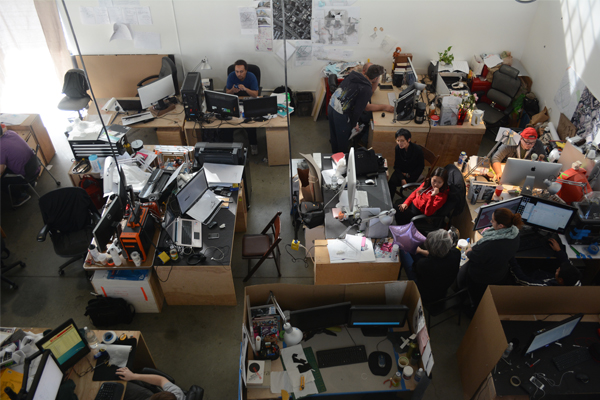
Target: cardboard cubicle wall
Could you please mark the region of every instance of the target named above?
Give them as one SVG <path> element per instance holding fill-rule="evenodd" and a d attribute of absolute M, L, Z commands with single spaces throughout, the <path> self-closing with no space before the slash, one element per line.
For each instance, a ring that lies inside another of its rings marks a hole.
<path fill-rule="evenodd" d="M 464 398 L 471 399 L 485 381 L 501 357 L 508 344 L 500 320 L 533 320 L 539 316 L 545 317 L 550 314 L 556 315 L 558 321 L 572 314 L 581 313 L 585 314 L 584 320 L 597 322 L 600 311 L 600 288 L 591 286 L 577 287 L 530 287 L 508 286 L 489 286 L 484 295 L 457 352 L 458 362 L 461 376 Z M 485 396 L 481 398 L 493 398 L 493 396 Z"/>

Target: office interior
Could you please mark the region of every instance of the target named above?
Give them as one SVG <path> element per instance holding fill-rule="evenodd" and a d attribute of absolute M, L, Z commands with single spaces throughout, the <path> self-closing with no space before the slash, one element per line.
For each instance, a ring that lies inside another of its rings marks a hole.
<path fill-rule="evenodd" d="M 592 93 L 600 97 L 600 78 L 597 73 L 600 66 L 600 0 L 539 0 L 526 5 L 513 0 L 457 1 L 378 1 L 358 0 L 352 3 L 361 10 L 360 44 L 351 47 L 353 60 L 376 62 L 390 69 L 392 56 L 378 47 L 387 34 L 405 51 L 413 54 L 413 62 L 418 72 L 425 73 L 429 60 L 437 58 L 437 53 L 452 45 L 455 58 L 467 60 L 475 54 L 508 50 L 526 68 L 533 82 L 532 90 L 540 101 L 540 108 L 547 107 L 551 120 L 557 125 L 560 114 L 554 97 L 567 68 L 573 68 Z M 295 261 L 284 251 L 282 257 L 282 277 L 278 279 L 275 266 L 268 261 L 245 284 L 246 262 L 241 259 L 241 235 L 237 234 L 234 241 L 232 263 L 237 306 L 164 306 L 160 314 L 137 314 L 131 325 L 117 326 L 114 330 L 138 330 L 143 333 L 157 366 L 174 377 L 183 389 L 197 383 L 206 390 L 205 400 L 237 397 L 238 368 L 244 286 L 271 283 L 313 284 L 312 266 Z M 82 54 L 174 54 L 181 78 L 207 56 L 213 69 L 202 72 L 202 78 L 212 78 L 216 89 L 225 86 L 226 67 L 240 57 L 261 67 L 263 93 L 284 84 L 284 62 L 274 53 L 255 52 L 253 37 L 239 34 L 238 7 L 251 7 L 251 1 L 140 1 L 152 10 L 153 25 L 134 27 L 139 31 L 160 33 L 160 50 L 139 50 L 129 41 L 110 41 L 110 25 L 83 25 L 79 18 L 79 6 L 98 6 L 96 1 L 66 1 Z M 20 286 L 15 290 L 1 287 L 1 326 L 53 327 L 72 317 L 79 326 L 91 326 L 83 314 L 93 288 L 79 265 L 70 266 L 61 277 L 54 268 L 64 261 L 55 255 L 50 242 L 38 243 L 35 237 L 43 224 L 35 196 L 30 201 L 14 211 L 6 200 L 1 203 L 1 223 L 11 255 L 8 261 L 23 260 L 28 266 L 8 273 Z M 21 65 L 6 51 L 4 61 L 7 79 L 0 80 L 0 111 L 10 113 L 39 113 L 49 131 L 56 151 L 51 172 L 65 185 L 70 184 L 67 172 L 71 164 L 72 154 L 63 132 L 68 116 L 55 108 L 61 96 L 62 76 L 54 71 L 48 50 L 40 50 L 32 59 L 22 58 Z M 282 246 L 290 242 L 294 236 L 289 215 L 288 166 L 269 167 L 266 161 L 266 140 L 264 131 L 258 129 L 259 154 L 250 158 L 254 199 L 248 215 L 247 232 L 259 232 L 277 211 L 282 211 Z M 470 321 L 464 318 L 460 326 L 453 319 L 433 329 L 431 333 L 435 364 L 432 383 L 423 398 L 430 399 L 463 398 L 456 357 L 456 352 Z M 311 117 L 291 116 L 290 127 L 292 158 L 300 154 L 330 151 L 328 122 L 323 115 L 315 122 Z M 313 59 L 310 66 L 287 65 L 288 86 L 295 91 L 317 91 L 324 61 Z M 44 173 L 35 189 L 42 194 L 54 189 L 56 183 Z M 22 10 L 3 0 L 0 11 L 4 18 L 14 18 Z M 32 36 L 43 34 L 40 25 L 25 28 L 24 23 L 2 28 L 33 32 Z M 62 19 L 66 18 L 60 1 L 34 1 L 36 7 L 58 7 Z M 152 131 L 140 129 L 137 135 L 150 145 L 157 138 Z M 495 143 L 487 134 L 478 153 L 483 156 Z M 36 79 L 10 79 L 18 68 Z M 75 51 L 71 34 L 66 32 L 68 51 Z M 248 144 L 245 135 L 239 130 L 233 138 Z M 15 46 L 27 36 L 14 34 Z M 37 59 L 40 64 L 46 62 L 43 72 L 32 61 Z M 373 27 L 383 28 L 372 38 Z M 275 52 L 283 44 L 274 41 Z M 35 5 L 28 2 L 29 12 Z"/>

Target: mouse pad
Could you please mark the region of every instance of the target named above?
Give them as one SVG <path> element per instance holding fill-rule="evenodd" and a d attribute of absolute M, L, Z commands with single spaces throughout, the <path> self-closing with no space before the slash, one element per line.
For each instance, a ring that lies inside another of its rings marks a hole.
<path fill-rule="evenodd" d="M 116 374 L 116 370 L 120 367 L 114 366 L 109 366 L 105 364 L 99 366 L 94 370 L 93 381 L 106 381 L 121 380 Z M 132 339 L 119 340 L 112 344 L 115 345 L 130 345 L 132 348 L 128 358 L 127 365 L 128 369 L 132 369 L 133 365 L 134 358 L 136 350 L 137 340 L 132 338 Z M 96 365 L 101 364 L 105 361 L 107 356 L 104 355 L 96 360 Z M 101 347 L 102 343 L 98 346 Z"/>
<path fill-rule="evenodd" d="M 369 355 L 368 359 L 368 363 L 370 371 L 375 375 L 383 376 L 387 376 L 391 369 L 392 365 L 392 359 L 389 354 L 384 352 L 374 351 Z M 385 359 L 385 367 L 380 367 L 378 361 L 379 355 L 383 355 Z"/>

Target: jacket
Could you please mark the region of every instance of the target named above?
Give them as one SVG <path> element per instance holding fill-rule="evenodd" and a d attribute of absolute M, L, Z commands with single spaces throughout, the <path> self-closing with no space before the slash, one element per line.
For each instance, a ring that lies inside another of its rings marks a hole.
<path fill-rule="evenodd" d="M 417 277 L 417 285 L 424 304 L 431 303 L 445 297 L 448 289 L 455 281 L 459 271 L 461 252 L 453 246 L 443 259 L 431 256 L 419 258 L 414 264 L 413 267 Z"/>
<path fill-rule="evenodd" d="M 431 188 L 426 191 L 422 194 L 419 194 L 419 190 L 423 189 L 425 183 L 423 183 L 402 203 L 407 205 L 414 204 L 414 206 L 426 216 L 431 216 L 439 209 L 443 206 L 446 201 L 448 197 L 449 190 L 448 189 L 442 192 L 435 196 L 431 196 L 432 190 Z"/>
<path fill-rule="evenodd" d="M 338 88 L 332 95 L 329 105 L 337 112 L 348 116 L 352 127 L 356 125 L 361 115 L 372 96 L 372 86 L 370 81 L 362 74 L 353 70 L 343 81 Z"/>
<path fill-rule="evenodd" d="M 396 144 L 395 151 L 394 170 L 408 175 L 413 182 L 417 180 L 423 171 L 424 167 L 424 157 L 421 148 L 417 145 L 411 143 L 406 150 L 401 149 Z"/>
<path fill-rule="evenodd" d="M 520 241 L 519 235 L 511 239 L 506 239 L 490 240 L 474 245 L 472 249 L 467 255 L 469 260 L 466 266 L 468 275 L 471 280 L 478 284 L 485 285 L 502 284 L 509 274 L 509 262 L 514 256 L 518 250 Z"/>

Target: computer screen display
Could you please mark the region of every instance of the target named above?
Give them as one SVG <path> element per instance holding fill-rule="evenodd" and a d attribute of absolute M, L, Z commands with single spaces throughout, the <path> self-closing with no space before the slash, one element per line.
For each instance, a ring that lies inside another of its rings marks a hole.
<path fill-rule="evenodd" d="M 500 202 L 492 203 L 488 205 L 480 207 L 479 211 L 474 223 L 473 230 L 476 231 L 492 226 L 492 216 L 494 212 L 498 209 L 503 208 L 508 208 L 511 212 L 516 213 L 518 212 L 522 197 L 517 197 L 512 199 L 511 199 Z"/>
<path fill-rule="evenodd" d="M 72 319 L 65 322 L 38 341 L 35 345 L 41 350 L 50 350 L 60 365 L 60 369 L 64 372 L 86 356 L 90 351 L 86 341 L 79 332 L 77 327 Z"/>
<path fill-rule="evenodd" d="M 559 234 L 564 234 L 567 228 L 571 222 L 577 211 L 575 207 L 536 197 L 524 195 L 520 203 L 518 212 L 521 216 L 524 223 L 529 225 Z"/>
<path fill-rule="evenodd" d="M 553 343 L 570 335 L 583 316 L 583 314 L 578 314 L 557 323 L 554 327 L 542 329 L 533 333 L 531 340 L 528 346 L 525 347 L 525 354 L 527 354 Z"/>
<path fill-rule="evenodd" d="M 406 321 L 408 312 L 408 307 L 404 305 L 357 305 L 350 308 L 350 317 L 349 326 L 354 327 L 403 327 Z"/>
<path fill-rule="evenodd" d="M 177 198 L 180 208 L 182 215 L 186 213 L 196 201 L 205 192 L 208 187 L 208 183 L 206 177 L 206 173 L 204 168 L 201 168 L 196 174 L 177 194 Z"/>
<path fill-rule="evenodd" d="M 160 109 L 165 108 L 162 100 L 175 95 L 176 91 L 173 80 L 172 75 L 168 75 L 151 83 L 138 88 L 138 93 L 142 108 L 144 109 L 148 108 L 154 104 L 161 102 L 162 103 Z"/>
<path fill-rule="evenodd" d="M 112 236 L 117 232 L 117 227 L 123 218 L 125 208 L 121 202 L 120 196 L 115 195 L 111 195 L 111 202 L 102 217 L 93 230 L 93 234 L 98 248 L 100 252 L 105 252 Z"/>
<path fill-rule="evenodd" d="M 215 91 L 205 90 L 204 92 L 206 101 L 207 113 L 214 113 L 224 118 L 231 117 L 239 117 L 239 101 L 238 96 Z"/>
<path fill-rule="evenodd" d="M 533 187 L 541 189 L 547 189 L 544 180 L 556 178 L 560 172 L 563 164 L 536 161 L 513 158 L 508 158 L 507 162 L 504 168 L 501 179 L 501 183 L 516 186 L 523 186 L 528 175 L 534 177 L 534 182 Z"/>
<path fill-rule="evenodd" d="M 357 190 L 356 165 L 354 149 L 355 148 L 351 147 L 348 158 L 347 171 L 347 179 L 348 209 L 350 212 L 354 212 L 357 206 L 356 202 Z"/>
<path fill-rule="evenodd" d="M 414 82 L 406 89 L 399 94 L 398 101 L 396 107 L 397 119 L 402 121 L 409 120 L 413 119 L 414 115 L 414 106 L 416 93 L 417 91 Z"/>
<path fill-rule="evenodd" d="M 290 324 L 295 327 L 305 332 L 318 329 L 321 329 L 348 324 L 349 312 L 351 305 L 350 301 L 329 305 L 292 311 L 290 313 Z"/>
<path fill-rule="evenodd" d="M 269 97 L 262 97 L 250 99 L 245 100 L 243 104 L 244 106 L 244 118 L 251 118 L 262 117 L 268 115 L 277 113 L 277 96 L 271 96 Z"/>
<path fill-rule="evenodd" d="M 63 378 L 63 372 L 53 356 L 51 351 L 46 351 L 40 355 L 41 359 L 30 386 L 27 389 L 27 393 L 26 400 L 43 400 L 56 398 Z M 27 368 L 31 365 L 27 362 L 26 366 Z"/>

